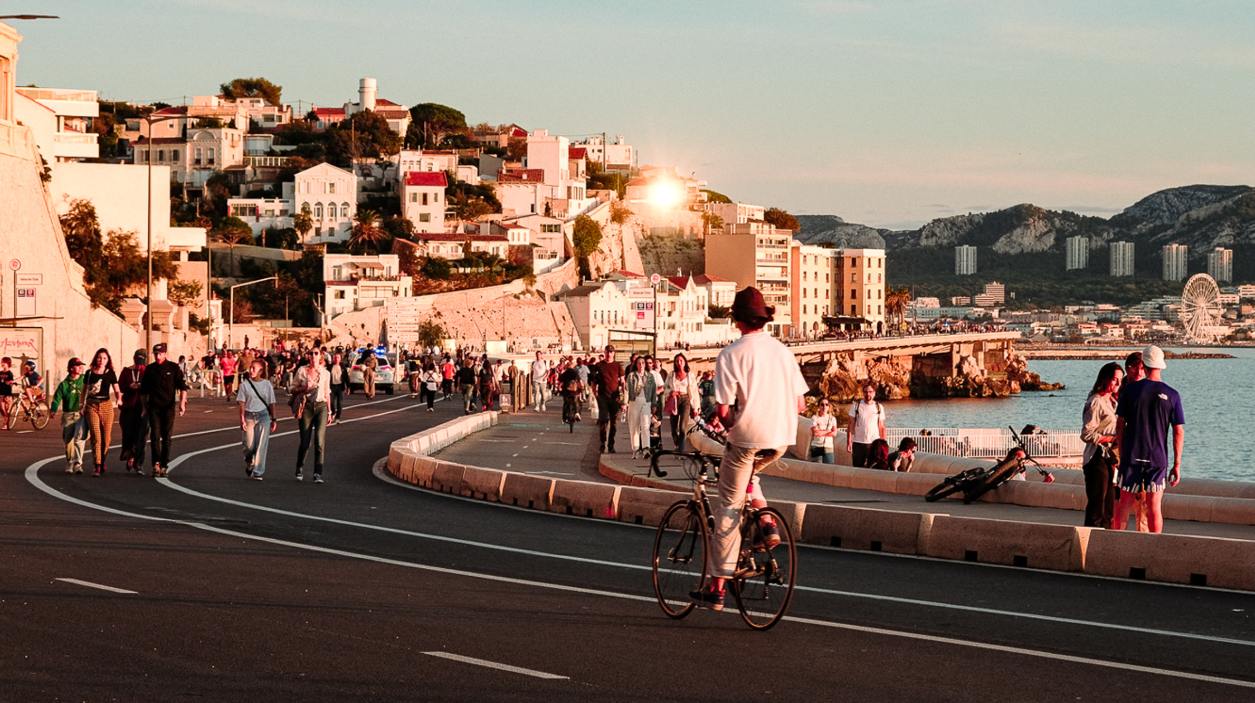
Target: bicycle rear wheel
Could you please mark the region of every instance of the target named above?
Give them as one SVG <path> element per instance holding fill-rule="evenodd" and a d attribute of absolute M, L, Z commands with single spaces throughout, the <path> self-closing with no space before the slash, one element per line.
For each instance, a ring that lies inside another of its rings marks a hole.
<path fill-rule="evenodd" d="M 746 623 L 754 629 L 765 630 L 775 625 L 787 612 L 794 590 L 796 579 L 796 543 L 790 526 L 778 510 L 768 507 L 755 512 L 752 519 L 742 528 L 742 545 L 736 573 L 730 584 L 740 612 Z M 780 544 L 768 550 L 763 543 L 764 538 L 760 520 L 767 515 L 773 517 L 780 533 Z"/>
<path fill-rule="evenodd" d="M 692 501 L 681 501 L 671 506 L 664 515 L 657 531 L 654 543 L 652 568 L 655 594 L 662 609 L 671 618 L 679 619 L 689 614 L 696 607 L 690 598 L 690 592 L 700 589 L 706 577 L 705 553 L 708 541 L 706 524 L 696 503 Z"/>
<path fill-rule="evenodd" d="M 32 406 L 31 410 L 30 419 L 35 429 L 41 430 L 47 426 L 51 415 L 47 401 L 40 400 Z"/>
<path fill-rule="evenodd" d="M 979 473 L 981 469 L 969 469 L 946 479 L 924 495 L 925 501 L 934 502 L 960 491 L 966 491 L 974 480 L 975 473 Z"/>

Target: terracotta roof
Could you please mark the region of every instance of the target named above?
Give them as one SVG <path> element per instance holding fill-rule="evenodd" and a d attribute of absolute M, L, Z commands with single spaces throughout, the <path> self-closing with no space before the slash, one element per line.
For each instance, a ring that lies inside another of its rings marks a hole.
<path fill-rule="evenodd" d="M 317 116 L 344 116 L 345 112 L 343 108 L 314 108 L 313 111 Z"/>
<path fill-rule="evenodd" d="M 444 172 L 428 172 L 413 171 L 405 173 L 405 186 L 417 186 L 438 187 L 443 188 L 447 187 L 447 181 Z"/>
<path fill-rule="evenodd" d="M 179 137 L 159 137 L 151 140 L 153 144 L 159 145 L 166 144 L 186 144 L 186 139 Z M 141 145 L 147 145 L 149 138 L 141 136 L 132 144 L 136 146 Z"/>
<path fill-rule="evenodd" d="M 376 97 L 375 104 L 376 102 L 376 107 L 404 107 L 400 105 L 384 98 Z"/>
<path fill-rule="evenodd" d="M 499 170 L 497 179 L 499 183 L 504 182 L 537 183 L 543 182 L 544 178 L 544 173 L 543 169 L 503 169 Z"/>
<path fill-rule="evenodd" d="M 687 287 L 687 282 L 690 280 L 691 276 L 676 276 L 672 277 L 670 276 L 665 278 L 678 289 L 683 289 Z"/>
<path fill-rule="evenodd" d="M 567 290 L 556 295 L 560 298 L 569 297 L 586 297 L 602 289 L 602 285 L 583 285 Z"/>
<path fill-rule="evenodd" d="M 717 283 L 732 282 L 734 281 L 720 277 L 707 274 L 699 274 L 692 277 L 696 285 L 705 285 L 709 283 Z"/>
<path fill-rule="evenodd" d="M 643 274 L 630 271 L 626 270 L 619 270 L 614 272 L 625 277 L 634 278 L 644 278 Z"/>
<path fill-rule="evenodd" d="M 384 108 L 376 108 L 375 113 L 380 116 L 385 117 L 402 118 L 409 115 L 409 111 L 401 107 L 396 107 L 390 108 L 386 107 Z"/>
<path fill-rule="evenodd" d="M 500 227 L 508 229 L 529 229 L 521 225 L 510 223 L 499 224 Z"/>
<path fill-rule="evenodd" d="M 172 106 L 164 108 L 153 113 L 156 115 L 186 115 L 188 111 L 188 106 Z"/>
<path fill-rule="evenodd" d="M 575 160 L 586 159 L 587 147 L 571 147 L 569 150 L 569 158 Z"/>

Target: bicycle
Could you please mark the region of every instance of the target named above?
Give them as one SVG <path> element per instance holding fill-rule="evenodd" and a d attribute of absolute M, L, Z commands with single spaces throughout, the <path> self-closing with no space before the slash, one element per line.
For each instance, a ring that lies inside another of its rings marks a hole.
<path fill-rule="evenodd" d="M 563 400 L 562 419 L 564 423 L 569 424 L 569 432 L 573 433 L 575 425 L 577 421 L 578 410 L 576 398 L 574 393 L 569 391 L 562 391 Z"/>
<path fill-rule="evenodd" d="M 1028 453 L 1022 436 L 1009 426 L 1015 446 L 1008 453 L 1004 459 L 991 467 L 985 468 L 975 467 L 948 477 L 925 494 L 924 499 L 929 502 L 934 502 L 957 492 L 963 492 L 963 503 L 968 504 L 1027 470 L 1027 463 L 1032 463 L 1048 484 L 1054 481 L 1053 475 L 1040 466 Z"/>
<path fill-rule="evenodd" d="M 21 419 L 30 421 L 34 429 L 41 430 L 46 427 L 51 417 L 51 413 L 46 398 L 41 397 L 33 399 L 22 393 L 10 402 L 8 411 L 4 418 L 4 428 L 11 431 Z"/>
<path fill-rule="evenodd" d="M 653 548 L 652 572 L 655 595 L 665 614 L 674 619 L 685 618 L 696 606 L 689 593 L 703 589 L 708 577 L 707 553 L 714 520 L 706 487 L 717 485 L 720 457 L 695 451 L 663 450 L 655 452 L 650 457 L 650 475 L 664 477 L 677 467 L 693 484 L 692 499 L 679 501 L 666 510 L 656 533 Z M 743 619 L 752 629 L 765 630 L 775 625 L 788 611 L 796 581 L 796 543 L 791 528 L 781 512 L 771 507 L 753 508 L 748 496 L 742 511 L 739 531 L 741 542 L 734 574 L 726 581 Z M 770 516 L 778 527 L 780 543 L 773 547 L 767 547 L 760 520 Z M 697 429 L 719 442 L 723 436 L 700 419 L 685 434 L 686 438 Z"/>

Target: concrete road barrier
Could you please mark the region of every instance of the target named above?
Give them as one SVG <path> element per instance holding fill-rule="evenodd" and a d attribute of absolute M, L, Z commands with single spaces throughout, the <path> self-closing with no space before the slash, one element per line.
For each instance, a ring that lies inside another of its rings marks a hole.
<path fill-rule="evenodd" d="M 1222 538 L 1144 533 L 1126 531 L 1094 530 L 1090 536 L 1085 565 L 1085 573 L 1124 578 L 1141 579 L 1238 589 L 1255 590 L 1255 542 Z"/>
<path fill-rule="evenodd" d="M 501 491 L 500 502 L 538 510 L 550 510 L 556 479 L 527 474 L 506 471 Z"/>
<path fill-rule="evenodd" d="M 419 455 L 415 457 L 410 476 L 410 483 L 424 487 L 431 487 L 434 471 L 439 462 L 435 459 L 431 457 L 423 455 Z"/>
<path fill-rule="evenodd" d="M 798 535 L 800 541 L 812 544 L 904 554 L 924 554 L 935 516 L 929 513 L 915 513 L 836 505 L 812 504 L 806 506 L 804 524 Z"/>
<path fill-rule="evenodd" d="M 768 497 L 769 506 L 778 510 L 788 523 L 794 534 L 795 540 L 799 541 L 802 529 L 811 504 L 796 501 L 774 500 Z"/>
<path fill-rule="evenodd" d="M 931 557 L 1063 571 L 1083 571 L 1085 566 L 1086 550 L 1092 528 L 1071 526 L 938 515 L 934 517 L 924 553 Z"/>
<path fill-rule="evenodd" d="M 436 465 L 433 472 L 429 488 L 444 493 L 460 494 L 464 472 L 466 467 L 461 464 L 439 461 Z"/>
<path fill-rule="evenodd" d="M 566 480 L 555 480 L 548 511 L 590 517 L 615 519 L 617 515 L 619 493 L 623 487 L 616 485 Z M 631 489 L 635 490 L 651 490 L 649 489 Z"/>
<path fill-rule="evenodd" d="M 503 484 L 507 473 L 500 470 L 470 466 L 465 466 L 461 483 L 460 494 L 464 496 L 499 502 L 501 497 Z"/>
<path fill-rule="evenodd" d="M 654 526 L 660 523 L 664 512 L 676 502 L 686 500 L 686 496 L 680 492 L 647 488 L 624 486 L 619 492 L 617 502 L 617 519 L 624 522 Z"/>

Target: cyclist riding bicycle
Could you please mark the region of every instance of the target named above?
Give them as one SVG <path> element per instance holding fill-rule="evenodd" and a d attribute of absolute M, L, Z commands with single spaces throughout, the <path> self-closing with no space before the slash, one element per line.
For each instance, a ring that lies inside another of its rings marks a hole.
<path fill-rule="evenodd" d="M 566 421 L 573 416 L 575 421 L 581 421 L 579 410 L 578 399 L 584 389 L 584 384 L 575 366 L 574 358 L 568 358 L 564 369 L 558 378 L 558 382 L 563 398 L 563 420 Z"/>
<path fill-rule="evenodd" d="M 724 603 L 724 581 L 733 576 L 737 562 L 740 518 L 747 497 L 755 508 L 767 507 L 756 473 L 778 458 L 796 441 L 799 413 L 805 409 L 804 395 L 808 388 L 795 358 L 787 347 L 764 331 L 765 326 L 774 319 L 774 307 L 766 306 L 763 296 L 756 288 L 748 287 L 737 293 L 730 314 L 742 336 L 721 351 L 716 361 L 715 396 L 718 420 L 729 432 L 720 467 L 717 491 L 711 506 L 715 520 L 708 556 L 710 579 L 708 590 L 691 592 L 692 601 L 714 610 L 722 610 Z M 760 523 L 768 548 L 780 543 L 779 531 L 775 523 Z"/>
<path fill-rule="evenodd" d="M 41 399 L 46 398 L 42 389 L 42 378 L 36 369 L 35 361 L 26 361 L 22 381 L 23 393 L 29 402 L 36 402 Z"/>

